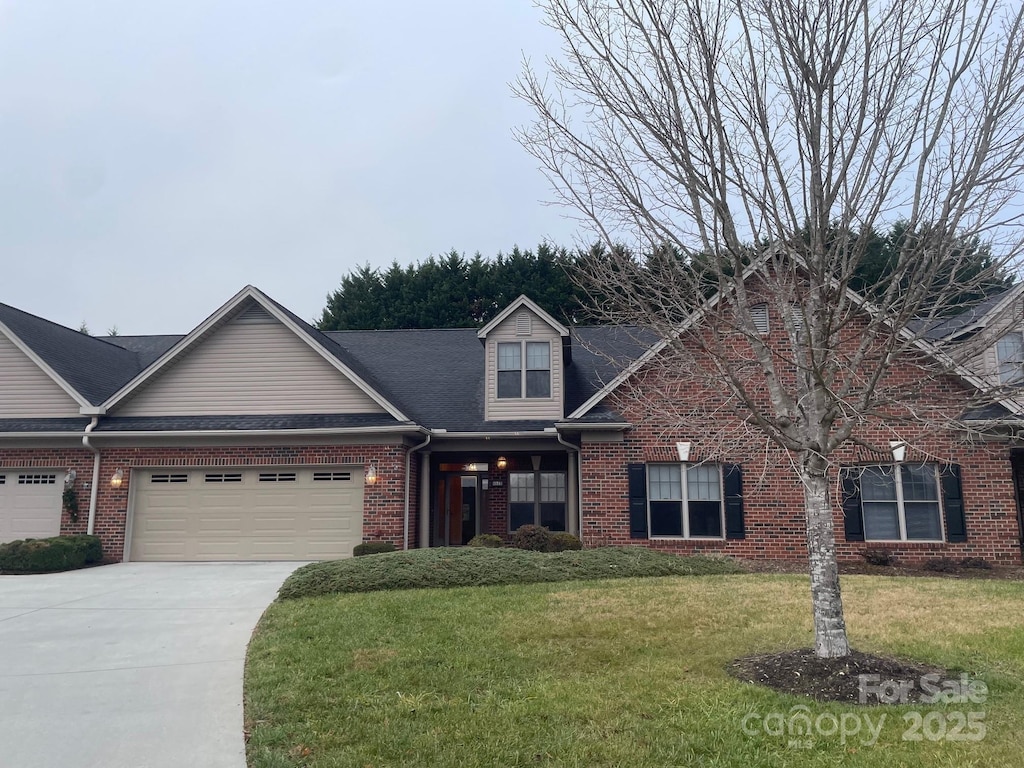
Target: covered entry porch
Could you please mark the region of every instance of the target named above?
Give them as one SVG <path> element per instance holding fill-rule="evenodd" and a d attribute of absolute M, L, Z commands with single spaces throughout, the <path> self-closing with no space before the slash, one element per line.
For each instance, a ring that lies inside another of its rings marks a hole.
<path fill-rule="evenodd" d="M 419 547 L 462 546 L 479 534 L 493 534 L 507 540 L 516 529 L 525 524 L 543 525 L 553 531 L 567 531 L 579 536 L 579 478 L 576 452 L 567 448 L 553 449 L 549 446 L 533 449 L 519 446 L 517 450 L 438 450 L 422 453 L 420 457 L 419 516 Z"/>

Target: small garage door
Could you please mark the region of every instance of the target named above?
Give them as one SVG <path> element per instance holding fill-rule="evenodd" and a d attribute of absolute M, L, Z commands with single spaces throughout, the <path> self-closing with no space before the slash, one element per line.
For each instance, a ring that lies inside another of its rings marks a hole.
<path fill-rule="evenodd" d="M 362 536 L 363 473 L 360 467 L 333 468 L 237 469 L 193 470 L 167 469 L 133 473 L 134 499 L 129 559 L 139 561 L 300 560 L 331 559 L 350 555 Z"/>
<path fill-rule="evenodd" d="M 0 543 L 25 538 L 44 538 L 59 535 L 64 472 L 34 470 L 28 471 L 0 470 Z"/>

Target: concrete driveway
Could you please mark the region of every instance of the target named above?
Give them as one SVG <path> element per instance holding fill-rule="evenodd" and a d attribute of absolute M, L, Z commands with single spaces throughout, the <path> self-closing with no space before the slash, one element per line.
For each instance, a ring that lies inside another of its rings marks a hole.
<path fill-rule="evenodd" d="M 132 563 L 40 576 L 0 576 L 0 763 L 4 766 L 146 768 L 191 766 L 245 768 L 242 728 L 242 681 L 245 650 L 253 628 L 281 584 L 298 563 Z"/>

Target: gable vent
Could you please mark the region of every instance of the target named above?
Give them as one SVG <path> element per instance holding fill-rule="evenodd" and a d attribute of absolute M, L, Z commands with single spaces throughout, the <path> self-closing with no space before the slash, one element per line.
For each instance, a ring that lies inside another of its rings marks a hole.
<path fill-rule="evenodd" d="M 274 322 L 274 318 L 261 306 L 253 302 L 235 318 L 235 322 L 246 324 L 265 324 Z"/>
<path fill-rule="evenodd" d="M 768 308 L 767 304 L 759 304 L 750 307 L 750 312 L 754 327 L 758 334 L 765 335 L 769 333 L 769 325 Z"/>
<path fill-rule="evenodd" d="M 516 333 L 517 336 L 529 336 L 532 332 L 532 320 L 531 316 L 528 312 L 522 311 L 517 314 L 515 323 Z"/>

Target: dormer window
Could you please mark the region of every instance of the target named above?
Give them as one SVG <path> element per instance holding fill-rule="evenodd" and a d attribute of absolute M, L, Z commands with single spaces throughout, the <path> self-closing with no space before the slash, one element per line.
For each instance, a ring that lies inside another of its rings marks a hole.
<path fill-rule="evenodd" d="M 497 346 L 497 398 L 502 399 L 522 398 L 525 391 L 525 398 L 551 398 L 551 348 L 549 342 L 517 341 L 515 342 L 500 342 Z"/>

